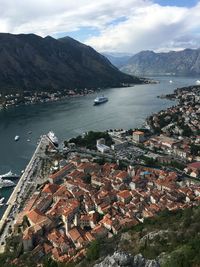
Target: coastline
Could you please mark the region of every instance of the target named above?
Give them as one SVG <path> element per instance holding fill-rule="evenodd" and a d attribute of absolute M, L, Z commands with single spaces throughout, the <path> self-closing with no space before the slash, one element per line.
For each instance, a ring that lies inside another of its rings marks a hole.
<path fill-rule="evenodd" d="M 159 81 L 148 78 L 139 78 L 141 79 L 141 83 L 135 84 L 122 84 L 121 86 L 117 87 L 100 88 L 88 89 L 87 88 L 80 90 L 77 89 L 51 92 L 46 91 L 36 92 L 26 91 L 23 93 L 25 96 L 22 96 L 17 93 L 8 95 L 5 96 L 6 100 L 2 104 L 2 99 L 0 102 L 0 111 L 9 109 L 10 108 L 14 107 L 30 105 L 34 105 L 40 103 L 52 103 L 64 100 L 70 98 L 79 97 L 83 97 L 89 95 L 94 94 L 101 90 L 105 91 L 106 90 L 113 88 L 120 88 L 133 87 L 136 85 L 153 84 L 157 84 L 160 82 Z M 28 96 L 25 95 L 28 93 Z M 19 101 L 20 98 L 20 103 Z"/>

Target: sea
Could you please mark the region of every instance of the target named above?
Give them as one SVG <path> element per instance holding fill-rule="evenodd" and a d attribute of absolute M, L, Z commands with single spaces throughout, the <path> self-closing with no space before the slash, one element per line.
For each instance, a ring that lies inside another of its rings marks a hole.
<path fill-rule="evenodd" d="M 156 84 L 152 84 L 136 85 L 132 87 L 122 88 L 116 88 L 106 89 L 98 94 L 103 94 L 109 98 L 109 102 L 96 106 L 92 105 L 97 93 L 80 97 L 69 98 L 61 101 L 48 103 L 14 107 L 0 111 L 0 174 L 4 174 L 10 170 L 15 173 L 20 174 L 27 164 L 30 159 L 32 154 L 36 147 L 37 141 L 41 135 L 47 133 L 51 130 L 55 132 L 60 142 L 70 138 L 81 134 L 90 130 L 97 131 L 101 131 L 109 129 L 121 128 L 126 129 L 140 127 L 144 124 L 146 117 L 156 112 L 174 105 L 175 102 L 164 99 L 157 98 L 157 96 L 164 94 L 171 93 L 178 87 L 193 85 L 199 77 L 174 77 L 169 76 L 165 77 L 151 77 L 155 80 L 160 82 Z M 4 188 L 0 190 L 0 195 L 7 200 L 12 192 L 13 188 Z M 5 209 L 5 206 L 0 208 L 0 218 Z M 21 137 L 16 143 L 13 138 L 17 135 Z"/>

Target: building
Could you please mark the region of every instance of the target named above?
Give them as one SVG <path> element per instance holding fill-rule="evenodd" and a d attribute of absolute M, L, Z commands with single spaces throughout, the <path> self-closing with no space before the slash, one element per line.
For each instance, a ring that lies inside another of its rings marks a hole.
<path fill-rule="evenodd" d="M 200 177 L 200 162 L 194 162 L 189 164 L 188 163 L 187 168 L 184 169 L 186 172 L 187 173 L 192 177 L 197 178 L 199 175 Z"/>
<path fill-rule="evenodd" d="M 144 132 L 140 131 L 133 131 L 132 136 L 132 138 L 133 142 L 140 143 L 144 142 L 145 140 L 145 136 Z"/>
<path fill-rule="evenodd" d="M 105 143 L 105 139 L 103 138 L 99 139 L 98 138 L 96 145 L 98 151 L 102 153 L 104 153 L 110 150 L 110 147 L 106 146 Z"/>

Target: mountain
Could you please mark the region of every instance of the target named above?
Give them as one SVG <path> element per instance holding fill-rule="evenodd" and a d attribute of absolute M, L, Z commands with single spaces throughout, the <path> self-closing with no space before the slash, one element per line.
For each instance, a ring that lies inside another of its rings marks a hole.
<path fill-rule="evenodd" d="M 98 53 L 92 48 L 81 43 L 69 37 L 59 39 L 55 39 L 49 36 L 43 38 L 34 34 L 22 34 L 16 35 L 4 33 L 0 33 L 0 90 L 21 88 L 19 89 L 35 89 L 39 90 L 45 88 L 61 89 L 74 88 L 85 88 L 110 87 L 119 86 L 123 83 L 140 83 L 140 79 L 125 74 L 121 72 L 108 61 L 105 57 Z"/>
<path fill-rule="evenodd" d="M 112 64 L 118 68 L 119 68 L 125 65 L 132 56 L 131 54 L 121 53 L 114 53 L 104 52 L 106 53 L 102 53 Z"/>
<path fill-rule="evenodd" d="M 200 49 L 185 49 L 185 50 L 174 52 L 176 51 L 171 51 L 167 53 L 156 53 L 152 51 L 143 51 L 137 54 L 130 58 L 128 62 L 120 69 L 127 73 L 137 75 L 167 75 L 171 74 L 178 75 L 196 75 L 200 74 Z"/>

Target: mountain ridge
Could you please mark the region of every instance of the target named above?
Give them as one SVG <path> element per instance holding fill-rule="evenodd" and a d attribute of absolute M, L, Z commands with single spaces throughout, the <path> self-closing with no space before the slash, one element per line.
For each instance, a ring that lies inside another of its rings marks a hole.
<path fill-rule="evenodd" d="M 156 53 L 156 52 L 150 50 L 142 51 L 138 53 L 131 57 L 125 65 L 120 68 L 120 70 L 126 73 L 137 75 L 167 75 L 171 74 L 176 75 L 196 75 L 200 74 L 200 49 L 193 49 L 187 48 L 180 51 L 173 51 Z"/>
<path fill-rule="evenodd" d="M 8 33 L 0 33 L 0 91 L 13 90 L 19 89 L 24 90 L 30 89 L 30 90 L 55 89 L 87 88 L 110 87 L 120 86 L 124 83 L 142 83 L 139 78 L 128 75 L 121 72 L 114 66 L 107 59 L 92 48 L 81 43 L 70 37 L 55 39 L 50 36 L 43 37 L 33 34 L 20 34 L 16 35 Z"/>

